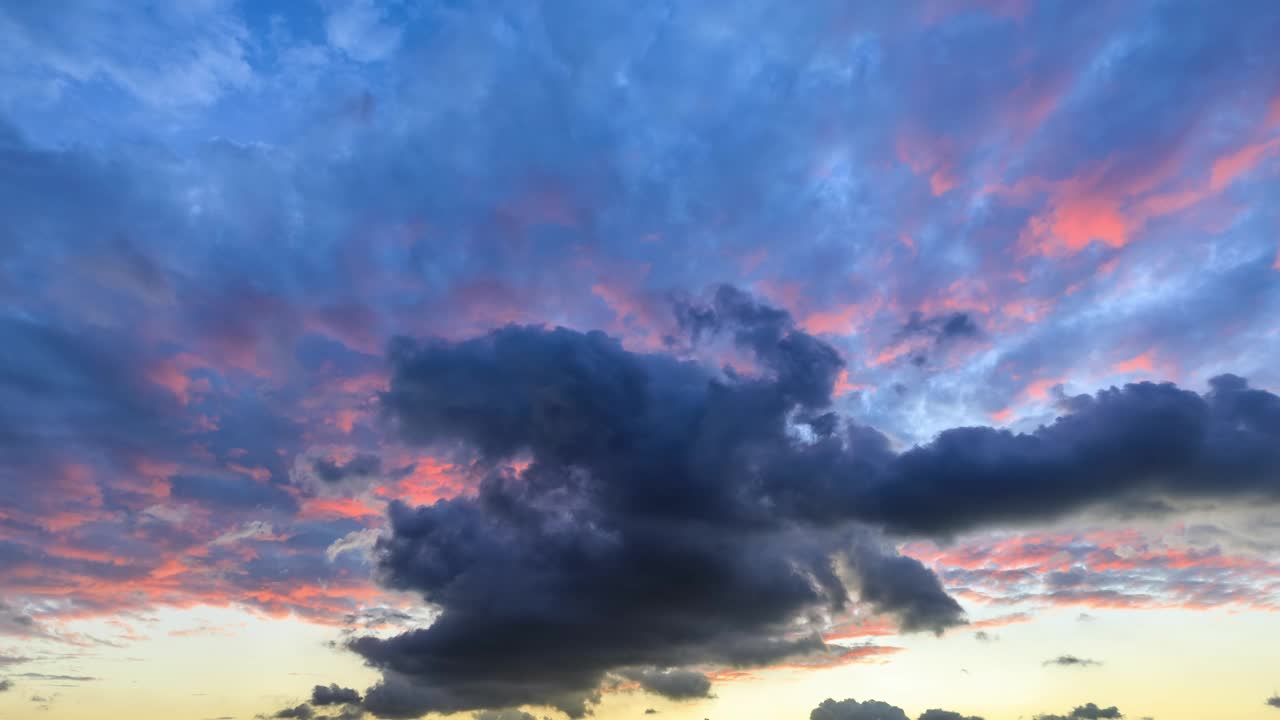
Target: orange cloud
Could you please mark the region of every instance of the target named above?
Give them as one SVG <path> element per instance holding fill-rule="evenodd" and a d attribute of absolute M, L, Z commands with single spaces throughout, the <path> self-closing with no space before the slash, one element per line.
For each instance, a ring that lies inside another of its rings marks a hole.
<path fill-rule="evenodd" d="M 1275 138 L 1268 141 L 1247 145 L 1234 152 L 1219 158 L 1212 165 L 1209 185 L 1211 190 L 1216 193 L 1223 190 L 1240 177 L 1253 171 L 1265 156 L 1280 147 L 1280 138 Z"/>
<path fill-rule="evenodd" d="M 1026 397 L 1035 400 L 1046 400 L 1050 389 L 1065 382 L 1065 378 L 1059 377 L 1053 378 L 1045 378 L 1034 381 L 1025 387 L 1022 394 Z"/>
<path fill-rule="evenodd" d="M 855 331 L 878 311 L 881 303 L 878 300 L 861 304 L 845 304 L 831 310 L 812 312 L 802 318 L 799 324 L 809 334 L 822 334 L 845 335 Z"/>
<path fill-rule="evenodd" d="M 849 374 L 847 370 L 842 370 L 838 376 L 833 390 L 833 394 L 838 397 L 849 393 L 873 388 L 869 385 L 856 383 L 849 381 Z"/>
<path fill-rule="evenodd" d="M 1139 372 L 1153 373 L 1153 355 L 1152 351 L 1147 351 L 1131 358 L 1117 363 L 1112 366 L 1113 371 L 1124 374 Z"/>

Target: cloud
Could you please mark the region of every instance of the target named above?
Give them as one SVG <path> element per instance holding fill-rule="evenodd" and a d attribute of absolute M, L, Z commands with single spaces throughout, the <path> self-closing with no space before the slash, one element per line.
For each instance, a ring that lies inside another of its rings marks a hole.
<path fill-rule="evenodd" d="M 12 680 L 5 678 L 0 678 L 0 692 L 5 692 L 12 689 L 14 686 Z"/>
<path fill-rule="evenodd" d="M 1102 708 L 1091 702 L 1074 708 L 1070 713 L 1064 715 L 1046 714 L 1035 715 L 1035 720 L 1114 720 L 1124 717 L 1116 706 Z"/>
<path fill-rule="evenodd" d="M 1043 665 L 1047 666 L 1051 665 L 1065 667 L 1082 667 L 1097 666 L 1103 664 L 1099 661 L 1079 657 L 1072 655 L 1062 655 L 1045 661 Z"/>
<path fill-rule="evenodd" d="M 1265 701 L 1265 704 L 1271 707 L 1280 708 L 1280 695 L 1274 695 Z"/>
<path fill-rule="evenodd" d="M 816 625 L 796 624 L 812 614 L 836 611 L 849 604 L 848 586 L 856 587 L 863 600 L 910 631 L 937 631 L 963 621 L 961 608 L 919 561 L 902 556 L 868 528 L 817 522 L 770 501 L 768 489 L 796 481 L 840 456 L 843 447 L 826 407 L 841 362 L 831 347 L 795 328 L 790 317 L 731 288 L 719 288 L 711 304 L 680 307 L 694 342 L 723 334 L 758 363 L 760 375 L 717 374 L 668 354 L 636 355 L 602 333 L 512 326 L 462 342 L 399 342 L 392 351 L 393 378 L 381 404 L 404 438 L 429 448 L 457 442 L 492 470 L 473 496 L 458 496 L 426 507 L 390 506 L 391 531 L 376 546 L 382 581 L 393 589 L 417 591 L 443 611 L 433 626 L 385 639 L 361 637 L 349 643 L 366 661 L 396 678 L 368 691 L 368 703 L 394 705 L 396 713 L 464 710 L 547 703 L 580 715 L 607 673 L 639 667 L 678 668 L 695 664 L 760 665 L 823 649 Z M 705 695 L 708 687 L 689 673 L 639 674 L 655 692 Z M 505 465 L 520 452 L 533 457 L 518 478 Z M 796 417 L 815 438 L 806 441 L 790 430 Z"/>
<path fill-rule="evenodd" d="M 336 684 L 331 684 L 327 686 L 317 684 L 313 689 L 310 703 L 317 706 L 324 706 L 340 704 L 352 704 L 359 703 L 361 699 L 360 693 L 353 689 L 341 687 Z"/>
<path fill-rule="evenodd" d="M 273 714 L 271 717 L 283 720 L 311 720 L 314 714 L 314 712 L 310 706 L 304 703 L 299 705 L 282 709 Z"/>
<path fill-rule="evenodd" d="M 1117 707 L 1113 706 L 1102 708 L 1093 703 L 1088 703 L 1074 708 L 1071 714 L 1071 718 L 1079 718 L 1083 720 L 1111 720 L 1123 717 Z"/>
<path fill-rule="evenodd" d="M 531 714 L 515 709 L 488 710 L 481 711 L 474 713 L 473 717 L 477 720 L 536 720 Z"/>
<path fill-rule="evenodd" d="M 1127 507 L 1144 496 L 1275 497 L 1280 456 L 1280 399 L 1231 375 L 1215 378 L 1207 395 L 1145 382 L 1063 400 L 1062 417 L 1025 435 L 980 426 L 947 430 L 930 443 L 895 453 L 885 435 L 830 412 L 832 387 L 843 362 L 830 346 L 797 328 L 789 315 L 731 287 L 718 287 L 708 303 L 679 299 L 675 311 L 692 349 L 726 338 L 755 365 L 749 370 L 714 371 L 672 354 L 634 354 L 601 332 L 509 326 L 469 340 L 396 341 L 391 352 L 392 382 L 381 398 L 384 413 L 404 440 L 431 449 L 460 448 L 489 471 L 476 493 L 417 508 L 391 503 L 391 530 L 375 547 L 382 581 L 393 589 L 417 591 L 443 611 L 434 625 L 391 638 L 354 638 L 349 646 L 371 664 L 397 677 L 370 695 L 414 700 L 410 710 L 447 712 L 561 701 L 580 713 L 607 673 L 637 666 L 762 665 L 821 648 L 795 621 L 846 606 L 851 590 L 872 609 L 895 619 L 902 631 L 939 631 L 963 621 L 963 611 L 934 574 L 916 559 L 901 555 L 876 530 L 942 536 L 964 529 L 1037 521 L 1106 502 Z M 507 465 L 525 453 L 533 460 L 517 478 Z M 503 627 L 498 645 L 485 640 Z"/>
<path fill-rule="evenodd" d="M 820 492 L 813 500 L 826 503 L 825 514 L 843 511 L 902 533 L 941 535 L 986 526 L 1048 520 L 1095 504 L 1121 505 L 1136 498 L 1175 497 L 1257 498 L 1271 502 L 1280 496 L 1280 397 L 1248 386 L 1243 378 L 1224 374 L 1211 380 L 1209 393 L 1202 395 L 1169 384 L 1139 383 L 1065 399 L 1060 418 L 1025 435 L 987 427 L 964 427 L 944 431 L 931 442 L 895 455 L 886 453 L 864 482 L 849 485 L 845 503 Z"/>
<path fill-rule="evenodd" d="M 941 344 L 961 339 L 972 338 L 981 335 L 981 330 L 969 313 L 957 312 L 926 318 L 921 312 L 912 312 L 907 322 L 900 331 L 901 336 L 920 335 L 934 338 L 937 343 Z"/>
<path fill-rule="evenodd" d="M 88 676 L 36 673 L 29 672 L 27 673 L 15 673 L 13 677 L 43 681 L 83 682 L 89 682 L 99 680 L 96 677 Z"/>
<path fill-rule="evenodd" d="M 328 41 L 356 61 L 369 62 L 385 59 L 399 47 L 402 29 L 386 21 L 384 8 L 378 8 L 372 0 L 352 0 L 340 4 L 327 17 L 325 27 Z"/>
<path fill-rule="evenodd" d="M 960 713 L 952 711 L 937 709 L 928 709 L 919 716 L 918 720 L 984 720 L 984 718 L 977 716 L 965 716 Z"/>
<path fill-rule="evenodd" d="M 674 700 L 679 700 L 711 697 L 711 683 L 705 674 L 690 670 L 645 668 L 641 669 L 624 670 L 620 674 L 625 678 L 638 683 L 643 690 Z"/>
<path fill-rule="evenodd" d="M 811 711 L 809 720 L 906 720 L 908 716 L 902 708 L 881 701 L 869 700 L 861 702 L 851 699 L 839 701 L 827 699 Z M 1036 720 L 1116 720 L 1123 717 L 1117 707 L 1100 708 L 1092 702 L 1077 707 L 1070 713 L 1065 715 L 1041 714 L 1034 716 Z M 919 715 L 918 720 L 984 720 L 979 716 L 968 716 L 958 712 L 936 708 L 926 710 Z"/>
<path fill-rule="evenodd" d="M 871 700 L 860 702 L 853 699 L 838 700 L 826 699 L 810 712 L 810 720 L 908 720 L 906 713 L 901 708 L 881 701 Z"/>
<path fill-rule="evenodd" d="M 316 475 L 321 481 L 331 484 L 337 484 L 350 479 L 368 478 L 379 474 L 383 468 L 380 456 L 365 453 L 356 455 L 344 463 L 325 458 L 316 459 L 313 463 L 313 468 Z"/>

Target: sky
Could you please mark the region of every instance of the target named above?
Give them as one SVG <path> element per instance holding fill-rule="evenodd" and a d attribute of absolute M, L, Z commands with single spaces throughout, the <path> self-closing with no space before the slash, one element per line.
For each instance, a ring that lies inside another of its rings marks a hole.
<path fill-rule="evenodd" d="M 189 0 L 171 3 L 0 0 L 0 716 L 6 720 L 356 720 L 360 718 L 775 720 L 1263 720 L 1280 717 L 1280 119 L 1280 6 L 1267 0 L 785 2 Z"/>

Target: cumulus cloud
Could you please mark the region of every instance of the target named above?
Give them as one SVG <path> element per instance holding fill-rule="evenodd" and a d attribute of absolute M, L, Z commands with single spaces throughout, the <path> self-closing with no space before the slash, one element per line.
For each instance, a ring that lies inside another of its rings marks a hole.
<path fill-rule="evenodd" d="M 811 711 L 809 720 L 907 720 L 908 716 L 902 708 L 882 701 L 870 700 L 860 702 L 853 699 L 838 701 L 828 698 Z M 1075 708 L 1069 713 L 1064 715 L 1048 714 L 1039 714 L 1035 716 L 1036 720 L 1115 720 L 1124 717 L 1115 706 L 1103 708 L 1093 703 L 1088 703 Z M 926 710 L 918 716 L 918 720 L 985 720 L 981 717 L 967 715 L 954 711 L 934 708 Z"/>
<path fill-rule="evenodd" d="M 859 701 L 852 699 L 837 701 L 830 699 L 826 699 L 810 712 L 810 720 L 908 720 L 906 713 L 899 707 L 881 701 L 873 700 Z"/>
<path fill-rule="evenodd" d="M 283 720 L 310 720 L 314 715 L 313 709 L 308 705 L 304 703 L 299 705 L 282 709 L 278 711 L 270 717 Z"/>
<path fill-rule="evenodd" d="M 310 701 L 312 705 L 323 706 L 342 704 L 352 704 L 360 702 L 361 698 L 359 692 L 353 689 L 341 687 L 335 683 L 327 685 L 316 685 L 313 689 Z"/>
<path fill-rule="evenodd" d="M 1035 720 L 1115 720 L 1124 716 L 1116 706 L 1101 707 L 1091 702 L 1076 707 L 1069 713 L 1063 715 L 1051 714 L 1040 714 L 1035 716 Z"/>
<path fill-rule="evenodd" d="M 460 444 L 493 470 L 475 494 L 416 508 L 393 502 L 390 532 L 376 546 L 382 578 L 389 587 L 420 592 L 443 612 L 432 627 L 387 639 L 356 638 L 350 646 L 369 662 L 399 678 L 369 691 L 370 702 L 413 697 L 412 711 L 450 711 L 540 703 L 581 711 L 608 672 L 640 667 L 677 668 L 694 664 L 759 665 L 823 649 L 816 626 L 796 622 L 846 607 L 853 586 L 863 600 L 910 631 L 937 631 L 962 621 L 962 611 L 923 564 L 901 555 L 869 528 L 814 519 L 773 498 L 774 490 L 839 462 L 853 462 L 827 408 L 841 360 L 830 346 L 796 328 L 789 315 L 730 288 L 719 288 L 709 304 L 681 306 L 684 323 L 694 341 L 722 335 L 755 358 L 759 374 L 717 373 L 667 354 L 633 354 L 602 333 L 511 326 L 465 342 L 399 342 L 392 352 L 393 378 L 381 403 L 405 439 L 423 445 Z M 705 678 L 669 671 L 637 675 L 655 693 L 706 695 Z M 529 453 L 532 463 L 517 477 L 504 467 L 518 453 Z M 807 426 L 813 440 L 800 439 L 793 429 Z M 416 683 L 409 694 L 399 681 Z"/>

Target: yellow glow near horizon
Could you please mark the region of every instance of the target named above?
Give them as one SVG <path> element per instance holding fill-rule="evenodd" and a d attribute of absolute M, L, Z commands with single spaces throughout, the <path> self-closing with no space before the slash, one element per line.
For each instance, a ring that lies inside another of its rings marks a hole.
<path fill-rule="evenodd" d="M 595 712 L 600 720 L 635 718 L 651 707 L 670 720 L 770 720 L 803 719 L 824 698 L 878 699 L 903 707 L 911 718 L 934 706 L 994 720 L 1015 720 L 1046 712 L 1063 713 L 1084 702 L 1119 706 L 1130 718 L 1153 717 L 1159 720 L 1265 720 L 1276 712 L 1263 704 L 1269 689 L 1279 681 L 1274 644 L 1280 618 L 1266 612 L 1190 611 L 1092 611 L 1094 622 L 1080 622 L 1074 610 L 1045 611 L 1033 621 L 994 630 L 999 639 L 981 643 L 963 629 L 940 638 L 925 635 L 885 639 L 905 650 L 876 662 L 822 670 L 761 670 L 749 680 L 716 683 L 713 699 L 678 703 L 638 692 L 609 692 Z M 0 696 L 0 717 L 9 720 L 100 720 L 247 719 L 302 702 L 314 684 L 334 682 L 363 689 L 378 678 L 353 655 L 329 644 L 340 636 L 337 628 L 291 619 L 269 618 L 233 608 L 162 609 L 147 614 L 146 638 L 121 647 L 95 646 L 81 656 L 37 660 L 20 668 L 24 672 L 98 677 L 98 681 L 75 683 L 16 678 L 14 689 Z M 1081 668 L 1043 667 L 1044 660 L 1065 653 L 1101 660 L 1102 666 Z M 113 631 L 108 620 L 76 622 L 75 631 L 103 637 Z M 30 701 L 33 695 L 53 698 L 47 705 Z"/>

